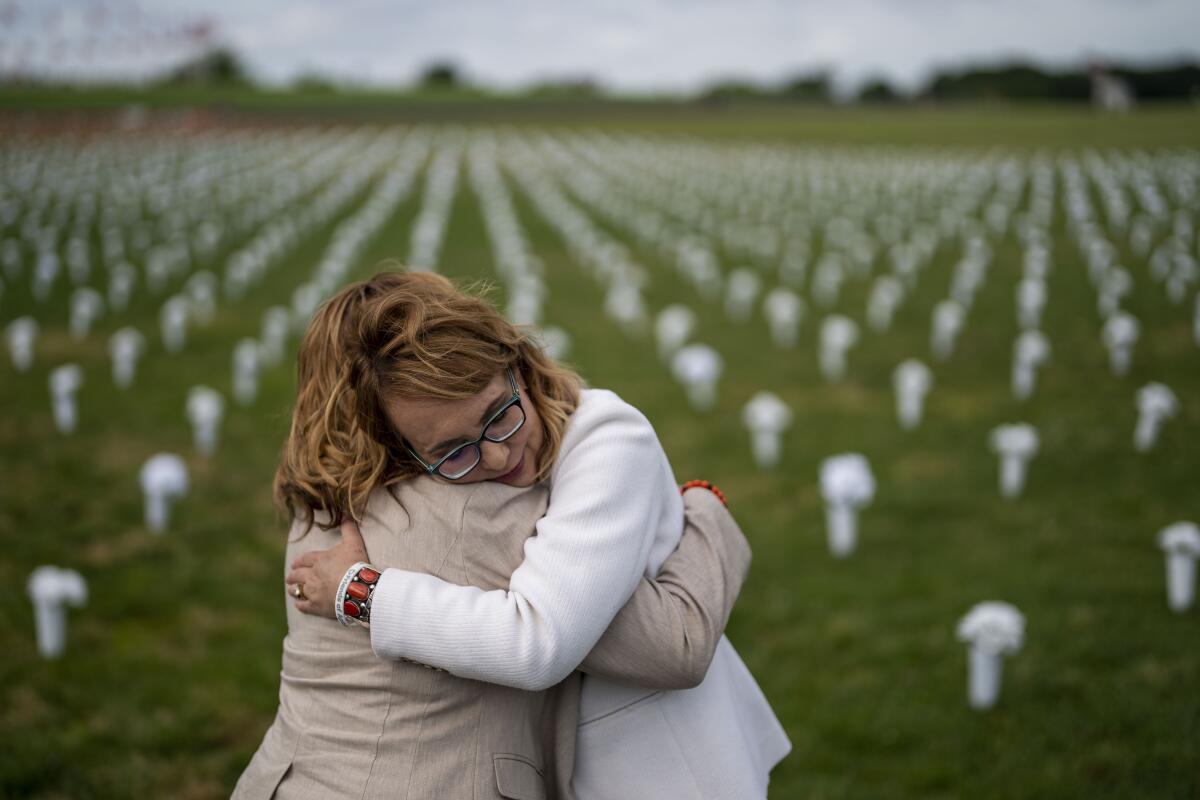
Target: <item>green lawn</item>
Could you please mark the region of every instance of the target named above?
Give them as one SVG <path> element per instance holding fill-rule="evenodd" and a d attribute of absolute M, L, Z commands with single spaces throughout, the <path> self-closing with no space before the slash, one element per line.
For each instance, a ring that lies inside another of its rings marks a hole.
<path fill-rule="evenodd" d="M 648 414 L 682 480 L 704 476 L 722 485 L 754 548 L 754 564 L 728 632 L 789 731 L 794 752 L 772 775 L 772 798 L 866 798 L 1195 797 L 1200 795 L 1200 610 L 1169 614 L 1156 531 L 1177 519 L 1200 521 L 1200 351 L 1190 333 L 1193 303 L 1170 305 L 1140 259 L 1121 253 L 1137 284 L 1126 305 L 1143 321 L 1143 335 L 1130 376 L 1110 375 L 1086 268 L 1057 211 L 1045 324 L 1054 353 L 1032 401 L 1013 401 L 1007 383 L 1022 248 L 1011 232 L 994 245 L 995 260 L 952 360 L 939 364 L 923 427 L 903 433 L 894 418 L 890 370 L 906 356 L 927 359 L 929 310 L 946 292 L 960 248 L 942 247 L 885 336 L 865 328 L 843 384 L 827 385 L 816 368 L 817 311 L 805 319 L 795 351 L 774 349 L 761 318 L 737 325 L 692 292 L 659 253 L 630 246 L 652 277 L 645 296 L 652 309 L 684 301 L 701 315 L 700 337 L 727 356 L 717 410 L 695 414 L 647 341 L 625 336 L 602 312 L 604 295 L 510 179 L 519 218 L 547 272 L 546 322 L 567 328 L 575 342 L 569 359 L 593 385 L 611 388 Z M 34 303 L 24 280 L 4 281 L 0 325 L 28 312 L 43 324 L 34 369 L 22 374 L 0 359 L 0 652 L 0 798 L 226 797 L 275 713 L 285 597 L 280 590 L 285 527 L 270 506 L 270 483 L 292 400 L 294 343 L 283 367 L 265 372 L 258 401 L 248 410 L 231 405 L 215 458 L 196 456 L 183 412 L 188 387 L 201 382 L 230 393 L 229 356 L 237 339 L 257 333 L 262 309 L 287 300 L 317 264 L 335 222 L 308 233 L 297 253 L 238 303 L 223 303 L 213 324 L 192 332 L 182 357 L 167 356 L 157 336 L 157 301 L 140 297 L 123 317 L 106 316 L 83 343 L 66 332 L 66 278 L 45 304 Z M 1197 112 L 1173 108 L 1108 119 L 1080 110 L 1012 109 L 968 112 L 712 112 L 566 120 L 563 133 L 590 127 L 656 134 L 856 146 L 987 148 L 1182 148 L 1200 143 Z M 966 649 L 953 638 L 956 622 L 976 601 L 1012 601 L 1028 618 L 1026 645 L 1007 662 L 998 708 L 979 714 L 966 705 Z M 880 488 L 862 517 L 860 551 L 844 562 L 828 556 L 817 476 L 820 459 L 847 450 L 868 455 Z M 87 608 L 69 611 L 67 654 L 57 662 L 38 660 L 25 580 L 40 563 L 73 567 L 90 582 Z M 157 538 L 142 527 L 137 471 L 146 457 L 164 450 L 186 455 L 193 485 L 166 534 Z M 440 263 L 447 275 L 496 277 L 477 199 L 461 174 Z M 778 469 L 756 470 L 739 414 L 743 402 L 764 387 L 780 394 L 797 413 Z M 1001 500 L 987 434 L 999 422 L 1035 422 L 1043 439 L 1024 498 Z M 1183 405 L 1152 454 L 1133 453 L 1134 392 L 1152 378 L 1171 384 Z M 46 387 L 49 369 L 72 360 L 84 366 L 79 433 L 55 432 Z M 151 340 L 133 391 L 117 391 L 109 376 L 106 336 L 124 323 L 140 327 Z M 423 188 L 420 180 L 359 261 L 353 278 L 370 276 L 380 259 L 404 256 Z M 836 309 L 862 322 L 869 281 L 850 280 Z"/>

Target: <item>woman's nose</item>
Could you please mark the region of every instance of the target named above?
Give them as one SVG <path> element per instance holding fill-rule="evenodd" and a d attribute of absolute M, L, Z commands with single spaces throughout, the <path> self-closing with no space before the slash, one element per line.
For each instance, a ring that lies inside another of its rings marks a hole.
<path fill-rule="evenodd" d="M 502 469 L 507 465 L 509 449 L 509 445 L 505 443 L 491 442 L 486 440 L 480 443 L 481 453 L 481 461 L 486 469 L 493 471 Z"/>

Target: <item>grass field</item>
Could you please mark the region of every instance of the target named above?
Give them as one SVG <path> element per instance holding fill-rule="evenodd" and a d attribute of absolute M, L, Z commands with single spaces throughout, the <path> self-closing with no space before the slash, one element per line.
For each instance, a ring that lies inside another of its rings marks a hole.
<path fill-rule="evenodd" d="M 1178 519 L 1200 520 L 1200 350 L 1191 337 L 1195 285 L 1185 305 L 1171 305 L 1147 275 L 1145 260 L 1121 249 L 1136 286 L 1124 305 L 1143 321 L 1133 371 L 1121 379 L 1110 375 L 1085 264 L 1056 213 L 1044 329 L 1054 350 L 1033 400 L 1018 404 L 1009 392 L 1009 358 L 1017 330 L 1012 297 L 1021 269 L 1022 249 L 1012 232 L 993 243 L 995 259 L 952 360 L 938 364 L 923 426 L 905 433 L 895 423 L 890 371 L 905 357 L 928 359 L 929 309 L 945 295 L 960 248 L 941 247 L 885 336 L 865 330 L 843 383 L 827 384 L 816 367 L 817 312 L 805 319 L 795 351 L 773 349 L 761 317 L 735 324 L 676 277 L 673 265 L 593 215 L 652 275 L 644 295 L 651 309 L 682 301 L 698 311 L 702 338 L 726 355 L 717 409 L 694 413 L 647 340 L 625 336 L 603 312 L 604 295 L 513 182 L 508 184 L 532 249 L 546 265 L 546 320 L 574 337 L 569 360 L 593 385 L 611 388 L 648 414 L 681 480 L 704 476 L 722 485 L 754 549 L 754 566 L 727 631 L 787 728 L 795 750 L 772 776 L 772 798 L 867 798 L 1200 797 L 1200 612 L 1168 613 L 1157 530 Z M 229 355 L 237 339 L 258 334 L 260 312 L 288 299 L 320 259 L 334 223 L 306 233 L 298 250 L 238 303 L 222 303 L 212 324 L 192 331 L 182 357 L 166 355 L 157 335 L 157 299 L 139 292 L 124 316 L 105 316 L 82 343 L 67 333 L 67 280 L 41 305 L 31 300 L 26 280 L 6 281 L 0 300 L 0 325 L 30 313 L 42 324 L 34 369 L 22 374 L 0 358 L 0 696 L 0 798 L 226 797 L 275 713 L 285 597 L 280 590 L 285 526 L 270 506 L 270 484 L 294 389 L 292 361 L 266 373 L 252 408 L 230 407 L 216 456 L 196 456 L 183 410 L 187 389 L 200 382 L 230 392 Z M 936 113 L 662 115 L 626 120 L 569 120 L 564 132 L 593 126 L 673 136 L 920 148 L 1054 150 L 1091 146 L 1177 151 L 1200 143 L 1200 116 L 1184 108 L 1114 118 L 1045 109 Z M 1006 662 L 1002 701 L 987 714 L 966 707 L 966 649 L 953 637 L 956 622 L 974 603 L 990 598 L 1013 602 L 1029 621 L 1024 649 Z M 817 473 L 821 459 L 846 450 L 867 454 L 880 488 L 862 518 L 860 552 L 841 562 L 828 555 Z M 77 568 L 90 582 L 87 608 L 70 611 L 67 654 L 56 662 L 38 660 L 25 580 L 40 563 Z M 146 457 L 163 450 L 186 454 L 193 485 L 165 536 L 144 528 L 137 472 Z M 444 274 L 495 278 L 478 200 L 461 174 L 441 257 Z M 986 436 L 997 423 L 1035 422 L 1043 439 L 1024 497 L 1002 501 Z M 797 414 L 775 471 L 756 469 L 740 418 L 742 404 L 760 388 L 778 392 Z M 1133 453 L 1134 392 L 1150 379 L 1170 384 L 1182 404 L 1153 453 Z M 73 360 L 85 368 L 78 433 L 62 436 L 54 428 L 46 386 L 50 368 Z M 419 181 L 359 260 L 352 278 L 367 277 L 381 259 L 405 255 L 423 187 Z M 123 393 L 110 380 L 106 336 L 124 323 L 140 327 L 150 340 L 134 389 Z M 862 321 L 869 281 L 850 279 L 835 309 Z M 203 265 L 221 273 L 225 252 Z"/>

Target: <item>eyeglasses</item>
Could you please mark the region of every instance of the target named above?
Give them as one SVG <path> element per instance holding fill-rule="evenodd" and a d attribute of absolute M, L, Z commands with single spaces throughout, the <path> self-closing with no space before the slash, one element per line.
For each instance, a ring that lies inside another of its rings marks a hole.
<path fill-rule="evenodd" d="M 450 480 L 457 480 L 463 478 L 475 468 L 481 459 L 480 442 L 484 440 L 498 443 L 507 440 L 521 428 L 526 419 L 517 385 L 510 366 L 506 372 L 513 394 L 510 398 L 484 425 L 480 436 L 473 441 L 460 445 L 452 450 L 432 465 L 427 463 L 405 442 L 404 447 L 430 475 L 436 474 Z"/>

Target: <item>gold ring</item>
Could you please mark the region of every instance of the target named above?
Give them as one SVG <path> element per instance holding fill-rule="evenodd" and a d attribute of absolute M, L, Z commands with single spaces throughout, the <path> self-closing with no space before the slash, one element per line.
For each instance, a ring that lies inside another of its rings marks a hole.
<path fill-rule="evenodd" d="M 306 599 L 302 586 L 302 584 L 296 584 L 295 588 L 293 593 L 296 598 L 301 599 Z"/>

